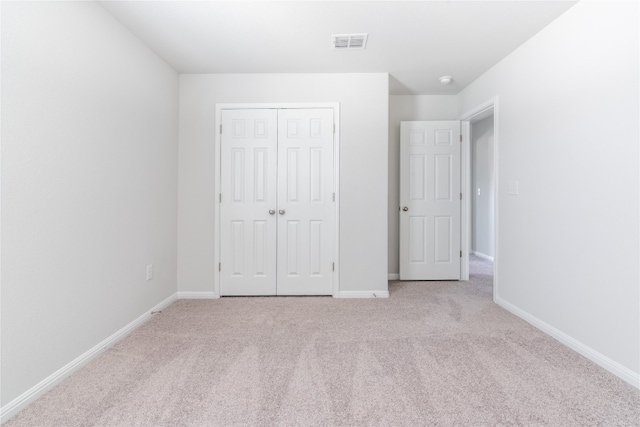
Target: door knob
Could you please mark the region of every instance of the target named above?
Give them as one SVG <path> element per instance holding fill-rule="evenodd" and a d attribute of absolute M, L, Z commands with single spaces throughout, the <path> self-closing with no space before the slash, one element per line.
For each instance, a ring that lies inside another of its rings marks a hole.
<path fill-rule="evenodd" d="M 275 210 L 272 209 L 268 211 L 270 215 L 274 215 L 275 214 Z"/>
<path fill-rule="evenodd" d="M 279 214 L 282 215 L 286 214 L 285 213 L 285 210 L 281 209 L 280 211 L 279 209 Z"/>
<path fill-rule="evenodd" d="M 408 211 L 408 207 L 406 206 L 405 205 L 402 209 L 402 211 Z"/>

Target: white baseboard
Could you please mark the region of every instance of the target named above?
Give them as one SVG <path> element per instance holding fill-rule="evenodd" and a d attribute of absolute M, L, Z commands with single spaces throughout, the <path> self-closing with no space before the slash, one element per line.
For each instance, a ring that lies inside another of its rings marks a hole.
<path fill-rule="evenodd" d="M 521 309 L 506 301 L 499 297 L 495 297 L 495 302 L 508 311 L 524 320 L 557 340 L 610 372 L 640 390 L 640 374 L 636 373 L 581 342 Z"/>
<path fill-rule="evenodd" d="M 478 257 L 489 261 L 494 262 L 494 257 L 485 254 L 477 251 L 473 251 L 473 254 Z"/>
<path fill-rule="evenodd" d="M 388 280 L 398 280 L 400 279 L 399 274 L 400 273 L 389 273 L 388 276 Z"/>
<path fill-rule="evenodd" d="M 105 350 L 123 338 L 150 318 L 153 311 L 160 311 L 172 303 L 176 300 L 176 294 L 174 294 L 147 311 L 135 320 L 55 372 L 16 398 L 0 409 L 0 423 L 4 423 L 35 400 L 41 396 L 74 372 L 99 355 Z"/>
<path fill-rule="evenodd" d="M 336 297 L 337 298 L 389 298 L 389 291 L 340 291 Z"/>
<path fill-rule="evenodd" d="M 177 298 L 180 299 L 215 299 L 220 297 L 216 296 L 214 292 L 210 291 L 211 292 L 178 292 L 177 294 Z"/>

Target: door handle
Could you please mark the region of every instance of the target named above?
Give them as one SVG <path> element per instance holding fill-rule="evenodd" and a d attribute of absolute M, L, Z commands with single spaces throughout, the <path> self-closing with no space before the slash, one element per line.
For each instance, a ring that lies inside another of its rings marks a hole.
<path fill-rule="evenodd" d="M 286 214 L 285 213 L 285 211 L 286 210 L 283 209 L 279 210 L 279 214 L 282 215 Z"/>
<path fill-rule="evenodd" d="M 402 211 L 408 211 L 409 208 L 407 206 L 403 206 L 405 207 L 402 207 Z"/>
<path fill-rule="evenodd" d="M 274 215 L 275 214 L 275 210 L 271 209 L 268 211 L 270 215 Z"/>

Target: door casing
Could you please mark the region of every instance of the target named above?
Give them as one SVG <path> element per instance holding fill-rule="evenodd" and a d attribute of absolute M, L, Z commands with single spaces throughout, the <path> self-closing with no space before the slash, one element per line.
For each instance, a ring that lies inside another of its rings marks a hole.
<path fill-rule="evenodd" d="M 340 265 L 339 243 L 340 217 L 340 187 L 339 183 L 340 157 L 340 103 L 335 103 L 232 103 L 216 104 L 216 111 L 214 132 L 215 136 L 214 163 L 215 167 L 214 178 L 214 232 L 214 298 L 220 298 L 220 273 L 219 269 L 221 254 L 221 244 L 220 240 L 221 232 L 221 205 L 220 201 L 221 187 L 221 142 L 220 125 L 223 110 L 244 109 L 302 109 L 329 108 L 333 109 L 333 118 L 335 126 L 333 164 L 335 202 L 334 206 L 335 214 L 334 246 L 333 251 L 335 260 L 334 265 L 333 297 L 337 297 L 339 293 Z"/>

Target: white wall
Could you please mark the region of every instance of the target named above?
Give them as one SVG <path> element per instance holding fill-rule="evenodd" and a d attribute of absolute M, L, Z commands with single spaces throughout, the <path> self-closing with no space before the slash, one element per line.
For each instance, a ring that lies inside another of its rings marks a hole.
<path fill-rule="evenodd" d="M 207 294 L 214 291 L 214 245 L 217 241 L 214 235 L 214 176 L 215 107 L 216 103 L 284 103 L 307 102 L 339 102 L 341 115 L 340 144 L 340 291 L 387 291 L 387 202 L 388 174 L 387 170 L 388 132 L 388 75 L 384 73 L 368 74 L 273 74 L 239 75 L 180 75 L 179 204 L 178 237 L 178 292 Z"/>
<path fill-rule="evenodd" d="M 471 193 L 470 197 L 472 201 L 471 248 L 476 253 L 490 258 L 494 258 L 494 127 L 494 117 L 490 116 L 471 124 L 472 179 Z"/>
<path fill-rule="evenodd" d="M 95 2 L 2 2 L 2 209 L 1 213 L 2 241 L 2 408 L 21 395 L 176 292 L 177 162 L 178 74 L 149 51 Z M 145 282 L 145 266 L 154 264 L 154 280 Z"/>
<path fill-rule="evenodd" d="M 634 2 L 580 2 L 460 93 L 460 113 L 464 114 L 494 96 L 498 95 L 497 124 L 499 237 L 497 251 L 499 287 L 498 302 L 552 332 L 613 371 L 639 386 L 640 335 L 639 296 L 639 60 L 638 3 Z M 507 195 L 507 182 L 518 180 L 520 195 Z"/>
<path fill-rule="evenodd" d="M 389 177 L 389 196 L 388 211 L 389 221 L 388 225 L 389 243 L 388 269 L 392 276 L 397 276 L 399 272 L 399 209 L 400 139 L 400 121 L 448 120 L 458 120 L 457 101 L 457 96 L 453 95 L 390 95 L 389 100 L 389 147 L 388 151 Z"/>

